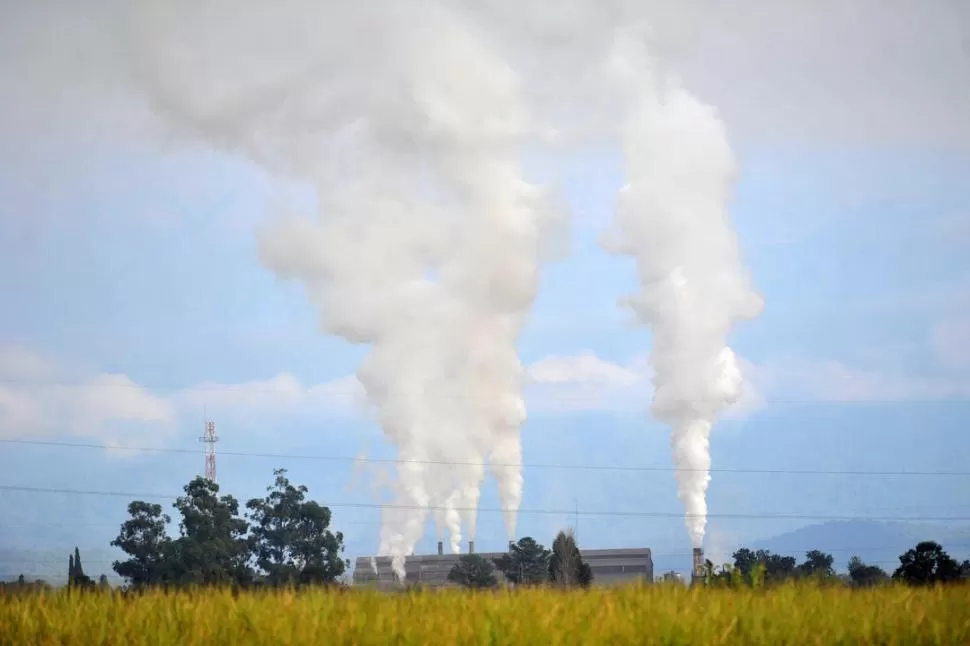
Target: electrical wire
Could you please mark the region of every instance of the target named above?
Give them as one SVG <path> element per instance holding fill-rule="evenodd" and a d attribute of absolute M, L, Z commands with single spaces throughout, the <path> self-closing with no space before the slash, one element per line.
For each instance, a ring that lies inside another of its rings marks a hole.
<path fill-rule="evenodd" d="M 219 450 L 218 457 L 247 457 L 283 460 L 304 460 L 385 464 L 414 464 L 448 466 L 488 466 L 492 468 L 515 468 L 620 472 L 677 472 L 700 471 L 699 469 L 682 469 L 671 466 L 634 466 L 578 464 L 530 463 L 484 463 L 436 460 L 404 460 L 392 458 L 378 458 L 363 456 L 345 456 L 227 451 Z M 899 470 L 823 469 L 778 469 L 713 467 L 705 471 L 717 473 L 846 476 L 884 477 L 970 477 L 970 471 L 939 470 L 935 471 L 920 470 L 906 471 Z M 200 455 L 199 449 L 129 446 L 37 440 L 9 439 L 0 439 L 0 443 L 7 444 L 83 449 Z"/>

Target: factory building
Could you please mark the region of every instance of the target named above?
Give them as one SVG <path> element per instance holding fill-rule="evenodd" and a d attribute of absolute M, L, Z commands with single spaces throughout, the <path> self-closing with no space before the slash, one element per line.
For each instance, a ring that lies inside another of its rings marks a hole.
<path fill-rule="evenodd" d="M 622 549 L 581 550 L 582 558 L 591 568 L 593 575 L 593 585 L 610 585 L 638 581 L 653 582 L 653 563 L 650 548 L 629 548 Z M 444 554 L 440 542 L 437 555 L 410 555 L 405 562 L 406 584 L 433 587 L 452 585 L 447 579 L 449 573 L 462 554 Z M 361 557 L 356 559 L 353 578 L 355 585 L 389 588 L 399 586 L 391 567 L 391 557 L 373 557 L 377 567 L 376 575 L 372 566 L 372 557 Z M 486 552 L 479 555 L 493 561 L 503 556 L 506 552 Z M 502 585 L 505 577 L 496 568 L 495 575 Z M 470 543 L 470 551 L 474 551 L 474 543 Z"/>

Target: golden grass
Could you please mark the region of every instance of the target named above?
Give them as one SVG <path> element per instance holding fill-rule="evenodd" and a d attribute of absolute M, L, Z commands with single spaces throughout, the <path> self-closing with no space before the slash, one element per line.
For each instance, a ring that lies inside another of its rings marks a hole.
<path fill-rule="evenodd" d="M 770 590 L 708 590 L 656 585 L 573 592 L 544 590 L 486 593 L 451 591 L 395 594 L 361 591 L 338 593 L 322 591 L 233 594 L 221 591 L 146 594 L 135 599 L 103 594 L 53 593 L 0 597 L 0 644 L 202 645 L 293 644 L 803 644 L 970 644 L 970 586 L 920 590 L 897 587 L 869 590 L 791 586 Z"/>

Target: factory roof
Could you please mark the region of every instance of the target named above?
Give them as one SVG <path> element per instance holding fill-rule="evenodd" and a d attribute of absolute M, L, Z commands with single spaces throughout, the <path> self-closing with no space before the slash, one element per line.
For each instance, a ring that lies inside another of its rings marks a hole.
<path fill-rule="evenodd" d="M 581 551 L 583 560 L 591 567 L 594 577 L 594 583 L 605 584 L 627 582 L 638 579 L 650 582 L 653 578 L 653 566 L 651 550 L 647 548 L 621 548 L 617 549 L 590 549 Z M 405 561 L 406 582 L 435 586 L 448 584 L 447 577 L 452 568 L 464 554 L 425 554 L 408 556 Z M 354 584 L 396 585 L 396 578 L 391 568 L 391 556 L 359 557 L 355 561 Z M 476 552 L 482 557 L 493 560 L 503 556 L 506 552 Z M 497 578 L 502 579 L 501 572 L 496 572 Z M 376 563 L 377 573 L 372 567 Z"/>

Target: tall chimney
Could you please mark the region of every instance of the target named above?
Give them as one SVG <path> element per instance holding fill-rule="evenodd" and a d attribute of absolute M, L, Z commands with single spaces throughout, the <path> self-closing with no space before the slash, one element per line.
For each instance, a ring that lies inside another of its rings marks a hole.
<path fill-rule="evenodd" d="M 470 541 L 469 542 L 469 554 L 474 553 L 475 549 L 475 544 L 473 540 L 472 540 Z"/>
<path fill-rule="evenodd" d="M 703 549 L 695 546 L 692 553 L 692 579 L 698 580 L 703 577 L 703 569 L 704 558 Z"/>
<path fill-rule="evenodd" d="M 443 541 L 438 541 L 437 546 L 437 554 L 439 555 L 443 555 Z"/>

